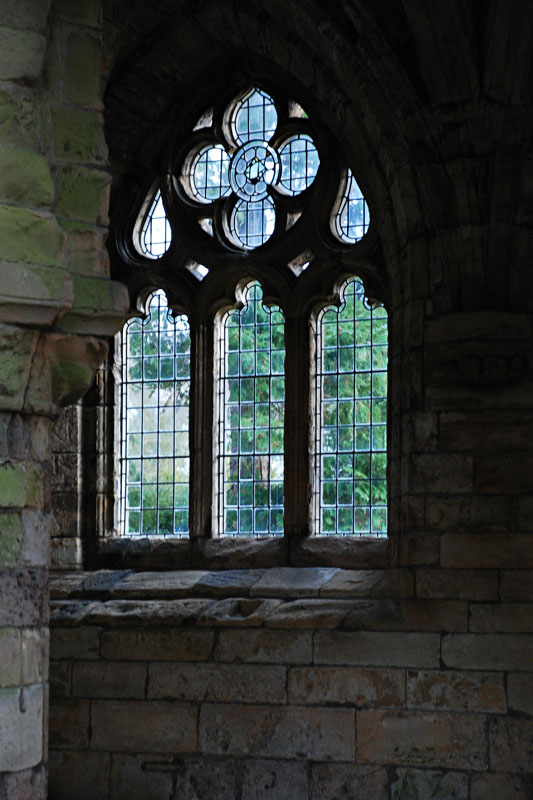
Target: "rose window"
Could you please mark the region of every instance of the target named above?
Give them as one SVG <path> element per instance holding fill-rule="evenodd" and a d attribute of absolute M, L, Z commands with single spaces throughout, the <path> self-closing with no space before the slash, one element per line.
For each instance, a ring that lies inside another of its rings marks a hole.
<path fill-rule="evenodd" d="M 190 199 L 197 203 L 213 206 L 214 202 L 226 197 L 229 201 L 223 210 L 223 230 L 231 243 L 247 251 L 263 245 L 275 232 L 277 217 L 277 201 L 282 195 L 295 197 L 311 186 L 317 174 L 320 162 L 318 152 L 311 136 L 303 130 L 298 131 L 298 117 L 289 118 L 285 123 L 281 123 L 273 99 L 262 90 L 253 89 L 226 110 L 223 131 L 225 140 L 208 144 L 203 142 L 189 152 L 182 175 L 182 183 Z M 204 229 L 210 231 L 212 226 L 211 215 L 206 214 L 208 219 Z"/>

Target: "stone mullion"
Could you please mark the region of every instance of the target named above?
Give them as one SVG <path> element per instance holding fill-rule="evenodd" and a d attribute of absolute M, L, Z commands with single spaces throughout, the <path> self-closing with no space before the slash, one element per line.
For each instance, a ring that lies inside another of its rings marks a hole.
<path fill-rule="evenodd" d="M 191 456 L 190 469 L 190 518 L 189 527 L 191 539 L 209 538 L 215 529 L 216 521 L 212 519 L 213 489 L 214 472 L 213 467 L 213 371 L 214 363 L 212 326 L 191 322 L 191 382 L 190 415 L 189 419 Z"/>
<path fill-rule="evenodd" d="M 310 471 L 309 467 L 310 447 L 309 441 L 310 433 L 310 357 L 309 328 L 306 318 L 294 318 L 287 316 L 285 324 L 285 461 L 284 526 L 286 536 L 291 537 L 309 534 L 310 498 Z"/>

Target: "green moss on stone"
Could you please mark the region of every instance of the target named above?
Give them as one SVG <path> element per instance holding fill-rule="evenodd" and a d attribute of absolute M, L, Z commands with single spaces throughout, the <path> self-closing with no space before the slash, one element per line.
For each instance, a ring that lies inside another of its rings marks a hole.
<path fill-rule="evenodd" d="M 0 80 L 35 80 L 41 75 L 47 41 L 45 36 L 37 33 L 4 27 L 0 27 Z"/>
<path fill-rule="evenodd" d="M 73 32 L 69 37 L 66 45 L 64 83 L 66 99 L 78 105 L 93 107 L 101 107 L 101 91 L 100 87 L 101 73 L 102 46 L 100 37 L 91 33 Z"/>
<path fill-rule="evenodd" d="M 68 237 L 65 252 L 69 271 L 78 274 L 109 277 L 109 265 L 107 251 L 104 246 L 102 229 L 87 224 L 65 220 L 59 220 Z"/>
<path fill-rule="evenodd" d="M 62 254 L 65 237 L 57 222 L 53 217 L 23 208 L 0 205 L 0 240 L 2 244 L 2 256 L 7 261 L 27 262 L 55 266 L 62 266 Z"/>
<path fill-rule="evenodd" d="M 18 514 L 14 513 L 4 513 L 0 515 L 0 568 L 8 568 L 16 566 L 19 558 L 22 546 L 22 538 L 23 534 L 21 522 Z"/>
<path fill-rule="evenodd" d="M 27 329 L 22 329 L 6 325 L 0 325 L 0 408 L 4 407 L 11 409 L 22 406 L 23 396 L 27 382 L 38 336 L 37 332 Z"/>
<path fill-rule="evenodd" d="M 100 141 L 101 137 L 101 121 L 96 112 L 60 107 L 55 107 L 52 113 L 54 147 L 56 157 L 76 161 L 93 161 L 101 159 Z"/>
<path fill-rule="evenodd" d="M 107 224 L 108 215 L 110 177 L 107 172 L 101 170 L 82 167 L 69 166 L 61 170 L 58 176 L 58 214 L 67 218 Z"/>
<path fill-rule="evenodd" d="M 0 145 L 0 199 L 32 206 L 50 206 L 54 198 L 54 186 L 50 171 L 50 167 L 47 159 L 37 154 L 26 150 Z"/>
<path fill-rule="evenodd" d="M 54 18 L 61 18 L 89 23 L 98 24 L 101 22 L 102 14 L 102 0 L 76 0 L 76 3 L 71 0 L 54 0 L 52 12 Z"/>
<path fill-rule="evenodd" d="M 21 462 L 14 464 L 6 464 L 0 465 L 0 507 L 8 508 L 41 507 L 43 498 L 42 494 L 43 490 L 41 477 L 36 467 Z"/>

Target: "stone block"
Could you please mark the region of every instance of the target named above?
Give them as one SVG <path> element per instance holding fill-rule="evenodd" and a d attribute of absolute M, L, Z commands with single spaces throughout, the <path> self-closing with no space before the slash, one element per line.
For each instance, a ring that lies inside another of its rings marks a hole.
<path fill-rule="evenodd" d="M 405 704 L 405 676 L 403 670 L 335 667 L 292 667 L 289 672 L 288 694 L 290 704 L 311 705 L 343 705 L 361 707 L 399 707 Z"/>
<path fill-rule="evenodd" d="M 529 775 L 533 774 L 533 720 L 528 718 L 496 717 L 490 720 L 489 731 L 490 767 L 491 771 L 502 772 L 523 773 Z"/>
<path fill-rule="evenodd" d="M 474 487 L 476 493 L 501 494 L 525 494 L 531 492 L 531 474 L 533 470 L 533 458 L 529 453 L 515 452 L 511 454 L 502 454 L 486 456 L 480 456 L 476 458 L 476 465 Z"/>
<path fill-rule="evenodd" d="M 149 666 L 148 699 L 176 699 L 181 701 L 202 702 L 285 703 L 286 699 L 286 668 L 279 666 L 247 665 L 154 663 Z"/>
<path fill-rule="evenodd" d="M 0 205 L 0 233 L 2 240 L 2 257 L 7 261 L 33 263 L 54 266 L 63 266 L 63 249 L 65 241 L 65 236 L 54 217 L 43 211 L 34 211 L 26 208 L 4 205 Z"/>
<path fill-rule="evenodd" d="M 248 594 L 250 589 L 264 574 L 264 570 L 256 569 L 242 570 L 225 570 L 218 572 L 208 572 L 196 583 L 194 588 L 195 592 L 224 597 L 232 597 L 236 596 L 240 597 Z"/>
<path fill-rule="evenodd" d="M 315 634 L 314 643 L 314 661 L 318 664 L 361 665 L 391 667 L 405 667 L 426 668 L 437 667 L 439 663 L 440 639 L 439 634 L 427 633 L 411 633 L 356 631 L 352 632 L 320 631 Z"/>
<path fill-rule="evenodd" d="M 0 10 L 0 26 L 6 26 L 11 28 L 43 31 L 46 27 L 47 19 L 50 6 L 50 0 L 17 0 L 3 0 Z"/>
<path fill-rule="evenodd" d="M 441 566 L 446 568 L 481 569 L 487 568 L 500 569 L 516 568 L 521 569 L 533 566 L 533 550 L 531 546 L 531 535 L 507 533 L 503 534 L 491 533 L 446 533 L 441 538 Z"/>
<path fill-rule="evenodd" d="M 197 710 L 195 706 L 162 701 L 136 701 L 94 700 L 92 704 L 92 736 L 91 745 L 94 750 L 109 750 L 115 752 L 125 752 L 132 751 L 150 753 L 171 753 L 196 750 L 197 744 Z"/>
<path fill-rule="evenodd" d="M 0 741 L 3 745 L 0 749 L 0 772 L 15 772 L 32 767 L 41 761 L 43 754 L 43 716 L 44 698 L 42 685 L 14 688 L 0 690 Z"/>
<path fill-rule="evenodd" d="M 308 794 L 307 769 L 305 764 L 297 761 L 276 761 L 270 760 L 248 759 L 243 763 L 242 780 L 242 800 L 294 800 L 307 800 Z"/>
<path fill-rule="evenodd" d="M 23 533 L 22 526 L 19 514 L 15 512 L 0 513 L 0 568 L 10 568 L 17 565 L 21 553 Z"/>
<path fill-rule="evenodd" d="M 533 776 L 520 776 L 508 774 L 493 774 L 473 774 L 471 780 L 471 800 L 530 800 L 533 795 Z"/>
<path fill-rule="evenodd" d="M 407 533 L 403 533 L 399 538 L 399 562 L 405 567 L 421 565 L 437 565 L 439 561 L 440 549 L 440 537 L 434 534 L 428 533 L 421 534 Z"/>
<path fill-rule="evenodd" d="M 322 761 L 326 760 L 343 761 L 353 760 L 355 752 L 355 723 L 353 710 L 333 708 L 324 709 L 303 707 L 249 706 L 226 704 L 219 705 L 207 703 L 201 706 L 199 729 L 200 750 L 205 753 L 235 755 L 251 755 L 270 758 L 290 758 Z"/>
<path fill-rule="evenodd" d="M 504 570 L 500 573 L 500 596 L 503 601 L 533 601 L 533 570 L 521 569 L 508 571 Z"/>
<path fill-rule="evenodd" d="M 424 798 L 431 798 L 431 800 L 469 800 L 468 787 L 468 774 L 456 772 L 445 772 L 433 770 L 405 769 L 396 769 L 397 778 L 391 786 L 391 800 L 416 800 Z"/>
<path fill-rule="evenodd" d="M 173 777 L 174 771 L 167 758 L 159 760 L 153 755 L 127 755 L 117 753 L 113 755 L 110 784 L 110 800 L 122 800 L 126 797 L 130 800 L 161 800 L 175 796 L 172 792 Z M 184 795 L 178 794 L 179 800 L 185 800 Z"/>
<path fill-rule="evenodd" d="M 234 800 L 239 796 L 244 800 L 252 800 L 255 794 L 244 795 L 242 791 L 245 772 L 248 764 L 252 765 L 255 762 L 250 759 L 242 761 L 233 758 L 195 757 L 186 756 L 181 760 L 176 760 L 176 792 L 174 796 L 180 800 L 198 800 L 198 798 L 216 798 L 216 800 Z M 267 764 L 272 765 L 278 763 L 269 760 Z M 115 800 L 120 800 L 119 794 Z M 143 796 L 138 800 L 145 800 Z M 153 800 L 159 800 L 158 796 Z"/>
<path fill-rule="evenodd" d="M 54 538 L 51 542 L 51 552 L 50 556 L 51 562 L 51 567 L 56 570 L 69 570 L 79 568 L 82 564 L 82 552 L 81 539 L 77 538 Z"/>
<path fill-rule="evenodd" d="M 442 660 L 445 666 L 458 669 L 528 671 L 533 661 L 533 639 L 525 635 L 495 634 L 451 634 L 443 637 L 442 646 Z"/>
<path fill-rule="evenodd" d="M 3 145 L 0 145 L 0 200 L 36 207 L 47 207 L 52 204 L 54 197 L 54 187 L 48 160 L 44 157 L 30 151 Z"/>
<path fill-rule="evenodd" d="M 92 108 L 100 108 L 102 103 L 100 86 L 102 70 L 102 44 L 101 35 L 89 31 L 73 30 L 67 38 L 65 52 L 64 84 L 65 98 L 73 104 Z"/>
<path fill-rule="evenodd" d="M 271 613 L 282 604 L 282 600 L 271 598 L 266 599 L 256 598 L 240 598 L 226 598 L 214 603 L 210 602 L 208 607 L 199 619 L 199 624 L 230 627 L 250 627 L 261 626 Z"/>
<path fill-rule="evenodd" d="M 428 569 L 420 568 L 416 573 L 416 593 L 418 597 L 478 601 L 498 599 L 498 571 L 494 570 Z"/>
<path fill-rule="evenodd" d="M 78 0 L 74 6 L 70 0 L 54 0 L 52 11 L 54 18 L 69 20 L 77 23 L 81 22 L 98 27 L 101 23 L 102 19 L 102 0 Z"/>
<path fill-rule="evenodd" d="M 67 235 L 67 240 L 65 250 L 66 263 L 70 272 L 78 274 L 102 277 L 109 277 L 109 258 L 105 243 L 107 231 L 101 228 L 67 220 L 60 220 L 60 224 Z"/>
<path fill-rule="evenodd" d="M 24 30 L 16 30 L 10 27 L 0 26 L 0 81 L 35 81 L 41 75 L 42 71 L 47 41 L 45 36 L 38 33 Z"/>
<path fill-rule="evenodd" d="M 475 604 L 470 606 L 469 631 L 479 633 L 494 633 L 498 632 L 509 633 L 533 633 L 533 603 L 505 603 L 500 605 L 488 604 Z"/>
<path fill-rule="evenodd" d="M 64 698 L 70 696 L 71 690 L 72 662 L 66 661 L 51 661 L 49 665 L 49 674 L 50 694 L 52 701 L 56 698 Z"/>
<path fill-rule="evenodd" d="M 90 701 L 68 698 L 56 698 L 50 706 L 49 719 L 50 748 L 78 749 L 84 750 L 89 748 L 90 706 Z"/>
<path fill-rule="evenodd" d="M 57 185 L 58 197 L 57 209 L 58 215 L 72 219 L 105 225 L 108 225 L 108 216 L 110 180 L 109 174 L 100 169 L 81 166 L 66 166 L 59 170 Z"/>
<path fill-rule="evenodd" d="M 213 631 L 202 629 L 159 629 L 157 630 L 129 631 L 108 631 L 103 633 L 101 649 L 103 658 L 113 660 L 123 660 L 196 661 L 205 661 L 209 659 L 212 651 L 214 636 Z"/>
<path fill-rule="evenodd" d="M 485 722 L 480 716 L 472 714 L 388 711 L 370 711 L 358 711 L 357 720 L 358 761 L 365 763 L 396 764 L 400 763 L 406 766 L 441 767 L 456 769 L 486 769 L 488 758 Z"/>
<path fill-rule="evenodd" d="M 190 595 L 198 583 L 208 573 L 198 570 L 185 570 L 181 571 L 153 572 L 144 572 L 132 573 L 128 575 L 116 585 L 111 592 L 111 596 L 129 599 L 181 598 Z"/>
<path fill-rule="evenodd" d="M 20 634 L 19 629 L 13 628 L 0 628 L 0 688 L 19 686 L 21 682 L 21 672 L 22 664 Z"/>
<path fill-rule="evenodd" d="M 129 300 L 126 287 L 117 281 L 111 281 L 105 277 L 90 277 L 75 275 L 73 279 L 73 289 L 74 295 L 71 309 L 63 315 L 56 328 L 78 334 L 101 336 L 106 335 L 113 336 L 122 324 L 124 316 L 129 306 Z"/>
<path fill-rule="evenodd" d="M 403 569 L 379 570 L 346 570 L 340 569 L 320 591 L 320 596 L 326 598 L 356 598 L 407 597 L 412 595 L 414 582 L 412 573 Z"/>
<path fill-rule="evenodd" d="M 73 663 L 72 678 L 72 696 L 83 698 L 138 699 L 144 699 L 147 674 L 147 665 L 140 663 L 125 663 L 94 661 L 77 661 Z"/>
<path fill-rule="evenodd" d="M 46 575 L 43 569 L 16 569 L 0 571 L 0 596 L 3 600 L 0 604 L 0 626 L 26 626 L 30 627 L 38 625 L 44 618 L 46 613 L 44 605 Z"/>
<path fill-rule="evenodd" d="M 509 708 L 533 716 L 533 674 L 514 674 L 512 673 L 508 675 L 507 684 L 507 688 Z"/>
<path fill-rule="evenodd" d="M 353 608 L 354 601 L 331 599 L 306 599 L 286 602 L 277 607 L 265 620 L 268 627 L 293 629 L 300 628 L 337 628 Z"/>
<path fill-rule="evenodd" d="M 278 630 L 248 629 L 226 630 L 222 629 L 215 650 L 215 660 L 225 662 L 240 661 L 246 663 L 297 664 L 310 663 L 312 659 L 312 640 L 310 632 L 293 632 Z"/>
<path fill-rule="evenodd" d="M 76 800 L 108 800 L 108 788 L 110 769 L 110 755 L 106 754 L 87 751 L 51 750 L 49 757 L 49 796 L 55 800 L 72 800 L 73 792 L 75 787 Z"/>
<path fill-rule="evenodd" d="M 336 568 L 302 568 L 281 567 L 268 570 L 262 576 L 250 589 L 250 596 L 271 597 L 307 597 L 318 596 L 321 588 L 329 582 L 336 572 Z"/>
<path fill-rule="evenodd" d="M 43 478 L 38 468 L 31 463 L 17 462 L 13 464 L 6 464 L 0 465 L 0 505 L 6 508 L 41 507 L 43 503 Z"/>
<path fill-rule="evenodd" d="M 444 709 L 461 711 L 506 712 L 505 690 L 503 683 L 503 675 L 490 672 L 484 673 L 477 672 L 439 671 L 429 671 L 407 670 L 407 707 L 412 708 L 420 708 L 430 710 Z"/>
<path fill-rule="evenodd" d="M 50 657 L 55 660 L 78 659 L 98 659 L 99 655 L 101 629 L 83 627 L 85 628 L 51 628 L 51 650 Z"/>
<path fill-rule="evenodd" d="M 363 800 L 388 800 L 388 780 L 386 770 L 380 767 L 363 765 L 347 764 L 323 764 L 311 764 L 311 777 L 312 791 L 310 797 L 314 800 Z"/>
<path fill-rule="evenodd" d="M 36 684 L 48 680 L 49 647 L 49 637 L 48 628 L 40 627 L 42 628 L 22 629 L 21 634 L 22 678 L 23 684 Z"/>
<path fill-rule="evenodd" d="M 112 600 L 94 603 L 88 614 L 87 623 L 121 628 L 126 627 L 177 626 L 201 623 L 201 616 L 204 610 L 213 604 L 210 599 L 196 599 L 192 598 L 177 600 Z"/>
<path fill-rule="evenodd" d="M 428 530 L 450 531 L 467 530 L 471 531 L 478 530 L 484 533 L 492 531 L 506 531 L 508 526 L 509 509 L 504 499 L 500 497 L 481 497 L 474 495 L 465 498 L 427 497 L 425 519 Z"/>
<path fill-rule="evenodd" d="M 78 490 L 78 457 L 77 453 L 52 453 L 52 489 L 54 493 L 63 492 L 68 492 L 76 494 Z"/>
<path fill-rule="evenodd" d="M 52 118 L 54 149 L 56 158 L 76 162 L 104 162 L 107 154 L 103 138 L 103 122 L 99 113 L 65 106 L 56 106 L 52 111 Z"/>
<path fill-rule="evenodd" d="M 31 768 L 11 773 L 3 773 L 0 777 L 0 791 L 5 793 L 1 796 L 6 798 L 6 800 L 27 800 L 37 798 L 45 797 L 47 788 L 47 772 L 45 764 Z"/>
<path fill-rule="evenodd" d="M 356 601 L 353 609 L 343 621 L 342 627 L 346 628 L 397 631 L 467 631 L 467 602 L 409 598 L 402 600 Z"/>
<path fill-rule="evenodd" d="M 473 486 L 473 460 L 470 456 L 451 454 L 425 454 L 411 456 L 411 465 L 412 475 L 410 485 L 411 491 L 422 493 L 471 493 Z"/>

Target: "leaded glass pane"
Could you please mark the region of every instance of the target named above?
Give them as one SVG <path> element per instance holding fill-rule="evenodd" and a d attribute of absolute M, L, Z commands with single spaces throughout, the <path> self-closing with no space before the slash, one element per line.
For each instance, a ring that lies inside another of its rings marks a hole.
<path fill-rule="evenodd" d="M 229 156 L 222 145 L 207 146 L 201 149 L 193 161 L 190 178 L 190 186 L 193 199 L 208 203 L 227 195 L 230 191 L 228 170 L 229 164 Z"/>
<path fill-rule="evenodd" d="M 292 137 L 281 147 L 280 152 L 281 169 L 280 186 L 287 194 L 296 195 L 308 188 L 315 179 L 320 162 L 317 150 L 310 136 L 304 134 Z"/>
<path fill-rule="evenodd" d="M 232 237 L 245 249 L 253 249 L 265 243 L 274 232 L 276 215 L 274 204 L 270 196 L 256 202 L 248 202 L 242 199 L 235 205 L 230 218 L 230 229 Z"/>
<path fill-rule="evenodd" d="M 235 139 L 240 145 L 256 138 L 267 142 L 276 130 L 278 118 L 273 99 L 263 91 L 254 89 L 245 96 L 237 105 L 232 115 L 232 131 Z"/>
<path fill-rule="evenodd" d="M 368 229 L 370 218 L 368 206 L 352 172 L 348 168 L 345 187 L 333 216 L 333 230 L 341 241 L 352 244 L 360 240 Z"/>
<path fill-rule="evenodd" d="M 361 535 L 385 536 L 387 532 L 386 437 L 387 388 L 387 313 L 383 307 L 369 308 L 365 301 L 363 284 L 355 278 L 345 285 L 341 309 L 329 308 L 320 315 L 317 328 L 315 422 L 315 466 L 317 478 L 315 496 L 315 527 L 318 534 Z"/>
<path fill-rule="evenodd" d="M 228 311 L 222 322 L 219 343 L 218 418 L 218 451 L 219 531 L 222 535 L 241 536 L 283 535 L 284 422 L 285 396 L 284 361 L 284 318 L 279 308 L 265 308 L 260 284 L 254 281 L 245 289 L 245 303 L 243 309 Z"/>
<path fill-rule="evenodd" d="M 140 248 L 142 254 L 152 258 L 159 258 L 167 251 L 170 246 L 172 235 L 170 225 L 167 218 L 160 191 L 157 191 L 150 208 L 145 218 L 139 239 Z"/>
<path fill-rule="evenodd" d="M 123 376 L 122 383 L 121 514 L 123 532 L 128 535 L 186 535 L 188 530 L 189 490 L 189 449 L 190 335 L 189 323 L 185 315 L 172 319 L 164 291 L 157 291 L 151 297 L 146 320 L 134 319 L 124 325 L 122 337 Z"/>

